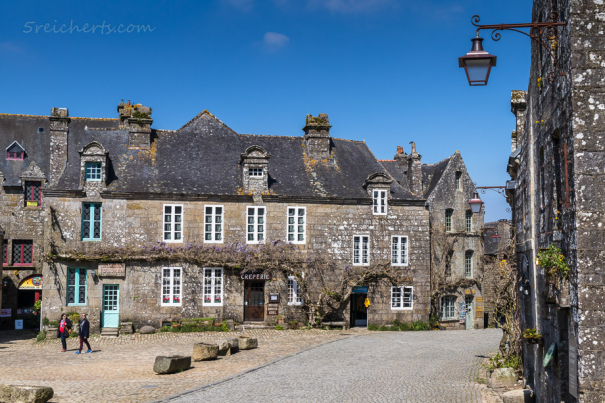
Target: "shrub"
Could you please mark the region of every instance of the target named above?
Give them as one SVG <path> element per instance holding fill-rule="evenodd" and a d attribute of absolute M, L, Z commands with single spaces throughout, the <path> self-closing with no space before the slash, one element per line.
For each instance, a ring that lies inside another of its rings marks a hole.
<path fill-rule="evenodd" d="M 436 315 L 431 315 L 429 319 L 429 324 L 432 329 L 438 328 L 439 324 L 439 317 Z"/>
<path fill-rule="evenodd" d="M 46 331 L 43 331 L 39 332 L 36 338 L 36 342 L 40 342 L 46 339 L 47 335 Z"/>
<path fill-rule="evenodd" d="M 381 331 L 386 331 L 390 330 L 390 327 L 385 325 L 383 325 L 379 327 L 378 330 Z"/>
<path fill-rule="evenodd" d="M 278 325 L 276 327 L 275 325 L 275 330 L 281 330 L 285 329 L 282 327 L 284 326 Z"/>
<path fill-rule="evenodd" d="M 379 326 L 376 324 L 369 324 L 368 326 L 368 330 L 372 331 L 376 331 L 379 330 Z"/>
<path fill-rule="evenodd" d="M 45 316 L 42 320 L 42 325 L 45 326 L 49 326 L 50 324 L 50 322 L 48 318 L 46 317 Z"/>
<path fill-rule="evenodd" d="M 49 322 L 50 326 L 54 327 L 58 327 L 59 325 L 59 321 L 51 321 Z"/>
<path fill-rule="evenodd" d="M 68 319 L 71 321 L 73 326 L 76 327 L 78 326 L 79 322 L 80 314 L 76 312 L 72 312 L 67 314 Z"/>
<path fill-rule="evenodd" d="M 73 331 L 72 329 L 72 332 L 69 337 L 71 338 L 75 338 L 78 337 L 78 331 L 74 329 Z"/>
<path fill-rule="evenodd" d="M 170 328 L 170 332 L 172 332 L 176 333 L 181 331 L 181 327 L 179 326 L 173 326 Z"/>
<path fill-rule="evenodd" d="M 545 269 L 548 274 L 560 274 L 568 278 L 570 270 L 567 264 L 567 261 L 560 248 L 553 243 L 549 245 L 549 247 L 545 249 L 541 249 L 537 257 L 537 261 L 538 265 Z"/>
<path fill-rule="evenodd" d="M 492 371 L 498 368 L 507 368 L 520 369 L 522 365 L 521 355 L 512 355 L 505 358 L 501 357 L 499 353 L 489 359 L 488 370 Z"/>
<path fill-rule="evenodd" d="M 228 325 L 227 327 L 226 323 L 222 323 L 221 326 L 221 331 L 226 332 L 230 331 L 229 330 Z"/>
<path fill-rule="evenodd" d="M 418 331 L 429 330 L 430 328 L 428 323 L 421 321 L 414 321 L 413 323 L 412 321 L 410 328 L 414 331 Z"/>
<path fill-rule="evenodd" d="M 298 321 L 294 320 L 289 322 L 289 328 L 292 329 L 297 329 L 298 327 Z"/>
<path fill-rule="evenodd" d="M 406 323 L 401 323 L 399 327 L 400 330 L 403 331 L 409 331 L 410 329 L 410 325 Z"/>
<path fill-rule="evenodd" d="M 170 331 L 170 327 L 168 326 L 162 326 L 159 330 L 159 332 L 168 332 Z"/>
<path fill-rule="evenodd" d="M 391 325 L 393 326 L 389 326 L 389 330 L 392 331 L 399 331 L 399 326 Z"/>
<path fill-rule="evenodd" d="M 392 325 L 396 327 L 399 327 L 400 326 L 402 322 L 398 319 L 397 318 L 393 320 Z"/>
<path fill-rule="evenodd" d="M 189 324 L 185 324 L 180 327 L 180 331 L 183 332 L 193 332 L 198 330 L 196 326 Z"/>

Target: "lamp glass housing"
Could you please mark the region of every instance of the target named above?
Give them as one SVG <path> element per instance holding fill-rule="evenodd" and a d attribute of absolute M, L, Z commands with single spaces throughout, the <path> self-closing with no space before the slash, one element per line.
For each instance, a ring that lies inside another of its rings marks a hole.
<path fill-rule="evenodd" d="M 465 55 L 459 58 L 459 67 L 464 68 L 470 86 L 478 86 L 487 85 L 487 84 L 492 67 L 496 66 L 497 57 L 488 53 L 482 49 L 482 44 L 483 38 L 472 38 L 473 43 L 471 51 Z"/>

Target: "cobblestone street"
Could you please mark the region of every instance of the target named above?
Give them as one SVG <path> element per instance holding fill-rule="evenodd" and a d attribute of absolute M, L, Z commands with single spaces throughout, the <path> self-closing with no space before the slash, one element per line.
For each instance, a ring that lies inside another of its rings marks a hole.
<path fill-rule="evenodd" d="M 500 330 L 488 329 L 479 331 L 413 332 L 373 332 L 360 337 L 349 338 L 320 346 L 245 375 L 174 400 L 180 402 L 223 402 L 227 401 L 248 402 L 423 402 L 440 403 L 497 401 L 486 387 L 476 382 L 480 370 L 479 365 L 484 357 L 496 351 L 501 334 Z"/>
<path fill-rule="evenodd" d="M 193 342 L 217 340 L 232 337 L 235 333 L 200 333 L 140 335 L 121 337 L 117 339 L 90 339 L 95 353 L 78 356 L 73 353 L 77 347 L 75 338 L 69 341 L 67 353 L 61 353 L 59 340 L 52 340 L 34 345 L 31 339 L 9 341 L 6 337 L 0 340 L 0 383 L 52 386 L 56 392 L 52 402 L 130 402 L 169 401 L 192 402 L 204 401 L 221 402 L 229 401 L 254 402 L 284 401 L 317 402 L 338 401 L 391 402 L 477 402 L 486 401 L 486 387 L 476 382 L 481 356 L 495 352 L 500 336 L 500 330 L 489 329 L 482 331 L 411 332 L 389 332 L 301 330 L 291 331 L 253 330 L 246 333 L 259 339 L 259 348 L 242 352 L 210 362 L 194 362 L 190 370 L 171 375 L 157 375 L 151 370 L 156 355 L 191 354 Z"/>

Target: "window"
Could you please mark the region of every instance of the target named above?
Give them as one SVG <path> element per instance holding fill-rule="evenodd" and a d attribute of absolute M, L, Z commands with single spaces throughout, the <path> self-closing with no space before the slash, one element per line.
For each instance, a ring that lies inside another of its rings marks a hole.
<path fill-rule="evenodd" d="M 392 260 L 391 264 L 395 266 L 406 266 L 408 262 L 407 260 L 408 254 L 407 236 L 392 236 Z"/>
<path fill-rule="evenodd" d="M 100 203 L 83 203 L 82 216 L 82 241 L 101 240 L 102 204 Z"/>
<path fill-rule="evenodd" d="M 25 181 L 25 190 L 24 199 L 26 207 L 41 207 L 41 182 L 33 181 Z"/>
<path fill-rule="evenodd" d="M 247 207 L 247 243 L 260 243 L 264 242 L 265 236 L 265 207 Z"/>
<path fill-rule="evenodd" d="M 203 296 L 204 306 L 222 306 L 222 291 L 223 275 L 222 268 L 204 268 L 204 281 Z"/>
<path fill-rule="evenodd" d="M 472 217 L 473 215 L 471 210 L 467 210 L 466 213 L 465 218 L 466 232 L 471 232 L 472 230 Z"/>
<path fill-rule="evenodd" d="M 67 285 L 67 306 L 81 306 L 86 305 L 86 296 L 87 270 L 83 268 L 68 268 Z"/>
<path fill-rule="evenodd" d="M 23 160 L 24 158 L 24 149 L 20 145 L 18 142 L 15 141 L 6 149 L 7 153 L 7 160 Z"/>
<path fill-rule="evenodd" d="M 470 315 L 472 314 L 473 304 L 473 298 L 474 297 L 466 295 L 468 296 L 465 296 L 465 303 L 466 315 Z"/>
<path fill-rule="evenodd" d="M 453 253 L 451 250 L 447 255 L 445 265 L 445 271 L 444 273 L 446 278 L 448 277 L 452 277 L 452 271 L 451 266 L 452 268 Z"/>
<path fill-rule="evenodd" d="M 391 289 L 391 306 L 392 310 L 411 310 L 413 307 L 413 287 L 409 286 L 405 286 L 397 287 L 393 286 Z"/>
<path fill-rule="evenodd" d="M 85 167 L 85 180 L 88 181 L 101 181 L 102 177 L 101 172 L 102 174 L 102 166 L 101 162 L 86 162 Z"/>
<path fill-rule="evenodd" d="M 447 209 L 445 212 L 445 228 L 446 232 L 452 232 L 452 222 L 453 210 L 451 209 Z"/>
<path fill-rule="evenodd" d="M 386 190 L 373 190 L 373 215 L 387 215 L 387 194 Z"/>
<path fill-rule="evenodd" d="M 455 174 L 455 182 L 456 190 L 462 190 L 462 173 L 461 171 L 457 171 Z"/>
<path fill-rule="evenodd" d="M 369 236 L 354 236 L 353 243 L 353 265 L 361 265 L 365 266 L 369 265 Z"/>
<path fill-rule="evenodd" d="M 6 240 L 4 240 L 2 246 L 2 264 L 3 266 L 7 266 L 8 264 L 8 241 Z"/>
<path fill-rule="evenodd" d="M 301 244 L 305 243 L 306 211 L 306 207 L 289 207 L 288 210 L 287 238 L 288 242 L 297 243 Z"/>
<path fill-rule="evenodd" d="M 441 302 L 441 319 L 455 319 L 455 307 L 456 297 L 452 296 L 443 296 Z"/>
<path fill-rule="evenodd" d="M 164 211 L 163 238 L 164 242 L 182 242 L 182 217 L 183 205 L 164 204 Z"/>
<path fill-rule="evenodd" d="M 263 175 L 263 168 L 249 168 L 248 173 L 249 173 L 249 177 L 262 177 Z"/>
<path fill-rule="evenodd" d="M 21 265 L 33 265 L 32 255 L 33 241 L 29 240 L 13 240 L 12 245 L 12 262 L 14 266 Z"/>
<path fill-rule="evenodd" d="M 473 276 L 473 251 L 469 251 L 471 250 L 465 252 L 465 277 L 468 278 L 472 278 Z"/>
<path fill-rule="evenodd" d="M 287 305 L 302 305 L 303 301 L 301 295 L 300 286 L 295 276 L 288 276 L 287 287 Z"/>
<path fill-rule="evenodd" d="M 223 206 L 205 206 L 205 213 L 204 236 L 204 242 L 209 243 L 223 243 L 223 213 L 224 209 Z"/>
<path fill-rule="evenodd" d="M 181 306 L 181 301 L 182 290 L 181 283 L 182 269 L 179 267 L 164 267 L 162 270 L 162 306 Z"/>

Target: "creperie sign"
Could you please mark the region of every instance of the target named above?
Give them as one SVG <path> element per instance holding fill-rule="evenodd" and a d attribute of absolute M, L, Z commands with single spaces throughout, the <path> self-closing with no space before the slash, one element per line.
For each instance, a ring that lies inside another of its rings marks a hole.
<path fill-rule="evenodd" d="M 241 274 L 241 279 L 244 280 L 271 280 L 271 276 L 270 274 L 260 273 L 243 273 L 245 274 Z"/>

